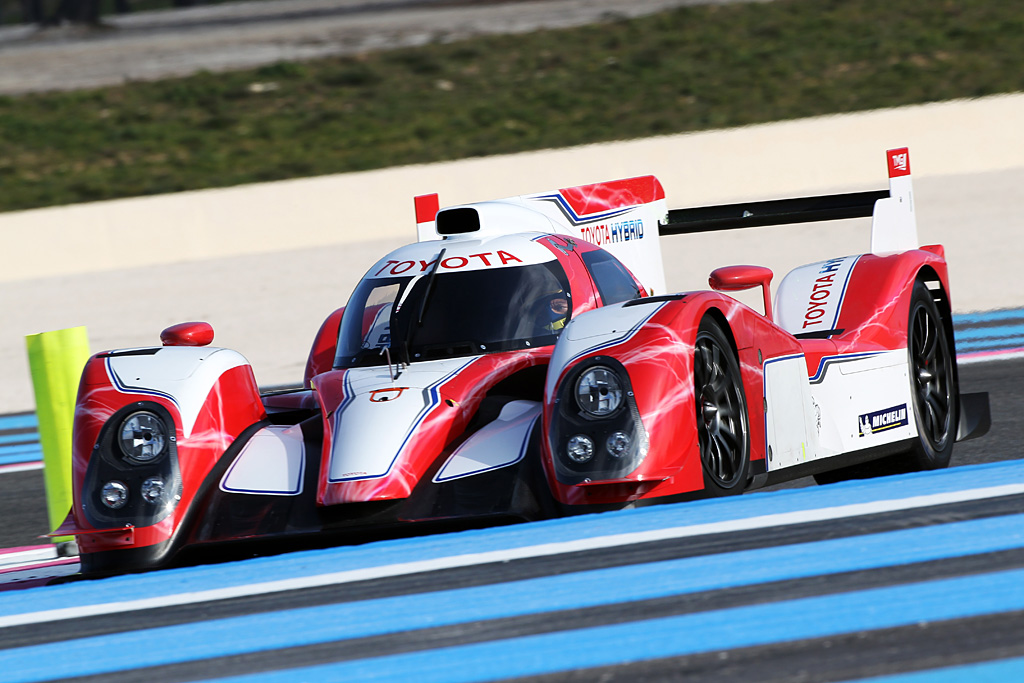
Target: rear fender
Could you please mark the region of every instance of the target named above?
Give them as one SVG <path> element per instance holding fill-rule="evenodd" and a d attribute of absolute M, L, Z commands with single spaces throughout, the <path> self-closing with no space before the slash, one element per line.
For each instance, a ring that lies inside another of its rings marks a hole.
<path fill-rule="evenodd" d="M 941 291 L 946 299 L 945 307 L 948 313 L 948 271 L 944 258 L 930 251 L 914 250 L 885 256 L 865 255 L 859 259 L 851 277 L 847 295 L 838 319 L 838 327 L 845 331 L 834 338 L 841 353 L 846 345 L 860 347 L 875 346 L 881 350 L 906 348 L 907 342 L 907 329 L 911 296 L 915 282 L 920 276 L 933 291 Z M 947 333 L 952 341 L 951 319 L 947 319 Z"/>
<path fill-rule="evenodd" d="M 780 327 L 796 335 L 832 339 L 841 347 L 855 346 L 861 351 L 876 348 L 881 351 L 906 347 L 906 329 L 911 294 L 914 282 L 920 274 L 938 296 L 945 297 L 948 312 L 948 270 L 940 247 L 925 247 L 904 252 L 882 255 L 867 254 L 842 257 L 800 267 L 788 274 L 779 285 L 775 302 L 776 319 Z"/>

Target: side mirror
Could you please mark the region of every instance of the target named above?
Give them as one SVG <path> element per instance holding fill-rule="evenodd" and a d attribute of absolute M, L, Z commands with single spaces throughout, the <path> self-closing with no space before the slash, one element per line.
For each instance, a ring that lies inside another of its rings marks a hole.
<path fill-rule="evenodd" d="M 160 337 L 164 346 L 205 346 L 210 344 L 214 337 L 214 330 L 208 322 L 186 322 L 171 326 L 162 331 Z"/>
<path fill-rule="evenodd" d="M 709 284 L 712 289 L 718 291 L 741 291 L 761 286 L 763 290 L 764 314 L 769 320 L 773 319 L 770 295 L 770 283 L 773 277 L 773 272 L 768 268 L 760 266 L 742 265 L 735 265 L 717 268 L 710 274 Z"/>

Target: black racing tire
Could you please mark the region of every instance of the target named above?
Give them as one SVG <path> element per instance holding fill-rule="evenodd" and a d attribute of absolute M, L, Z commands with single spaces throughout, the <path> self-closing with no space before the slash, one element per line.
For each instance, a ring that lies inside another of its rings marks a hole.
<path fill-rule="evenodd" d="M 918 470 L 942 469 L 948 466 L 956 438 L 958 422 L 959 396 L 953 347 L 937 306 L 926 285 L 918 279 L 913 288 L 908 324 L 908 368 L 918 437 L 907 457 L 912 468 Z"/>
<path fill-rule="evenodd" d="M 724 332 L 714 318 L 706 316 L 700 325 L 694 347 L 694 397 L 699 448 L 706 494 L 714 496 L 739 494 L 747 487 L 750 464 L 750 439 L 746 399 L 737 356 Z"/>

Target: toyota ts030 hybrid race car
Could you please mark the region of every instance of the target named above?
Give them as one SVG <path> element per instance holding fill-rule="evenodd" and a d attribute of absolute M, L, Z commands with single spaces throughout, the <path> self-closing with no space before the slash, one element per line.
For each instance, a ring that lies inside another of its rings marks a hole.
<path fill-rule="evenodd" d="M 163 346 L 99 352 L 88 361 L 81 380 L 74 423 L 72 512 L 57 534 L 75 534 L 84 572 L 122 571 L 166 565 L 188 550 L 241 541 L 325 537 L 343 541 L 369 529 L 373 537 L 414 522 L 528 520 L 575 512 L 734 492 L 812 473 L 824 480 L 864 475 L 866 463 L 886 465 L 874 471 L 946 467 L 954 441 L 983 433 L 988 425 L 988 396 L 959 394 L 950 311 L 950 289 L 942 246 L 918 247 L 907 150 L 888 152 L 890 190 L 668 211 L 662 188 L 654 177 L 635 178 L 438 210 L 437 195 L 416 198 L 419 241 L 392 252 L 370 267 L 345 306 L 328 316 L 311 346 L 302 389 L 261 394 L 248 361 L 235 351 L 210 346 L 214 332 L 207 323 L 182 323 L 162 332 Z M 737 264 L 710 273 L 711 290 L 666 294 L 659 244 L 660 235 L 872 215 L 871 253 L 833 258 L 798 268 L 780 282 L 772 306 L 769 269 Z M 726 292 L 760 287 L 764 311 L 745 306 Z"/>

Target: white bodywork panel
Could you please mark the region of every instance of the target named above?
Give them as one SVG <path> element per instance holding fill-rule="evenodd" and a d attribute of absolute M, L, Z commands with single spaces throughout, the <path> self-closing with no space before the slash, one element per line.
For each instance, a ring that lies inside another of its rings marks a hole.
<path fill-rule="evenodd" d="M 301 427 L 296 426 L 269 426 L 260 430 L 249 440 L 222 479 L 220 486 L 221 490 L 231 493 L 294 496 L 302 494 L 305 463 L 305 450 Z"/>
<path fill-rule="evenodd" d="M 240 354 L 233 350 L 213 347 L 191 347 L 173 346 L 160 348 L 155 354 L 120 355 L 116 352 L 105 358 L 106 370 L 113 386 L 119 391 L 125 393 L 161 396 L 171 401 L 177 406 L 180 413 L 184 439 L 190 436 L 196 420 L 211 390 L 223 373 L 236 367 L 249 365 L 248 361 Z"/>
<path fill-rule="evenodd" d="M 909 439 L 917 436 L 906 350 L 828 357 L 819 378 L 808 382 L 803 355 L 771 360 L 765 363 L 766 440 L 772 454 L 767 464 L 770 471 L 818 459 Z"/>
<path fill-rule="evenodd" d="M 349 369 L 346 374 L 345 399 L 335 412 L 333 426 L 333 437 L 328 476 L 331 483 L 379 478 L 388 474 L 408 440 L 434 407 L 441 402 L 440 387 L 479 357 L 472 357 L 416 363 L 404 370 L 396 381 L 390 381 L 387 367 Z"/>
<path fill-rule="evenodd" d="M 793 334 L 833 330 L 837 324 L 848 282 L 859 255 L 831 259 L 799 267 L 787 274 L 777 288 L 774 307 L 775 322 L 782 328 Z"/>
<path fill-rule="evenodd" d="M 903 349 L 856 357 L 837 357 L 827 365 L 819 382 L 811 385 L 812 394 L 824 417 L 819 440 L 826 455 L 849 452 L 916 437 L 917 429 L 913 414 L 913 400 L 909 375 L 907 350 Z M 886 421 L 886 415 L 903 410 L 902 420 Z M 866 431 L 862 426 L 865 421 L 874 425 Z"/>
<path fill-rule="evenodd" d="M 818 436 L 816 425 L 818 418 L 814 411 L 804 357 L 799 355 L 772 360 L 764 364 L 765 403 L 767 410 L 765 417 L 765 431 L 768 448 L 768 470 L 773 470 L 803 463 L 820 455 L 817 445 Z"/>
<path fill-rule="evenodd" d="M 524 456 L 533 427 L 541 415 L 542 403 L 516 399 L 503 407 L 497 419 L 483 427 L 456 449 L 433 478 L 434 484 L 478 474 L 518 463 Z"/>
<path fill-rule="evenodd" d="M 876 201 L 872 217 L 871 252 L 877 254 L 905 251 L 915 249 L 919 246 L 916 224 L 911 178 L 909 174 L 909 158 L 905 157 L 901 162 L 898 158 L 889 160 L 893 164 L 905 163 L 908 174 L 890 178 L 890 197 Z M 897 158 L 901 150 L 895 150 Z"/>

